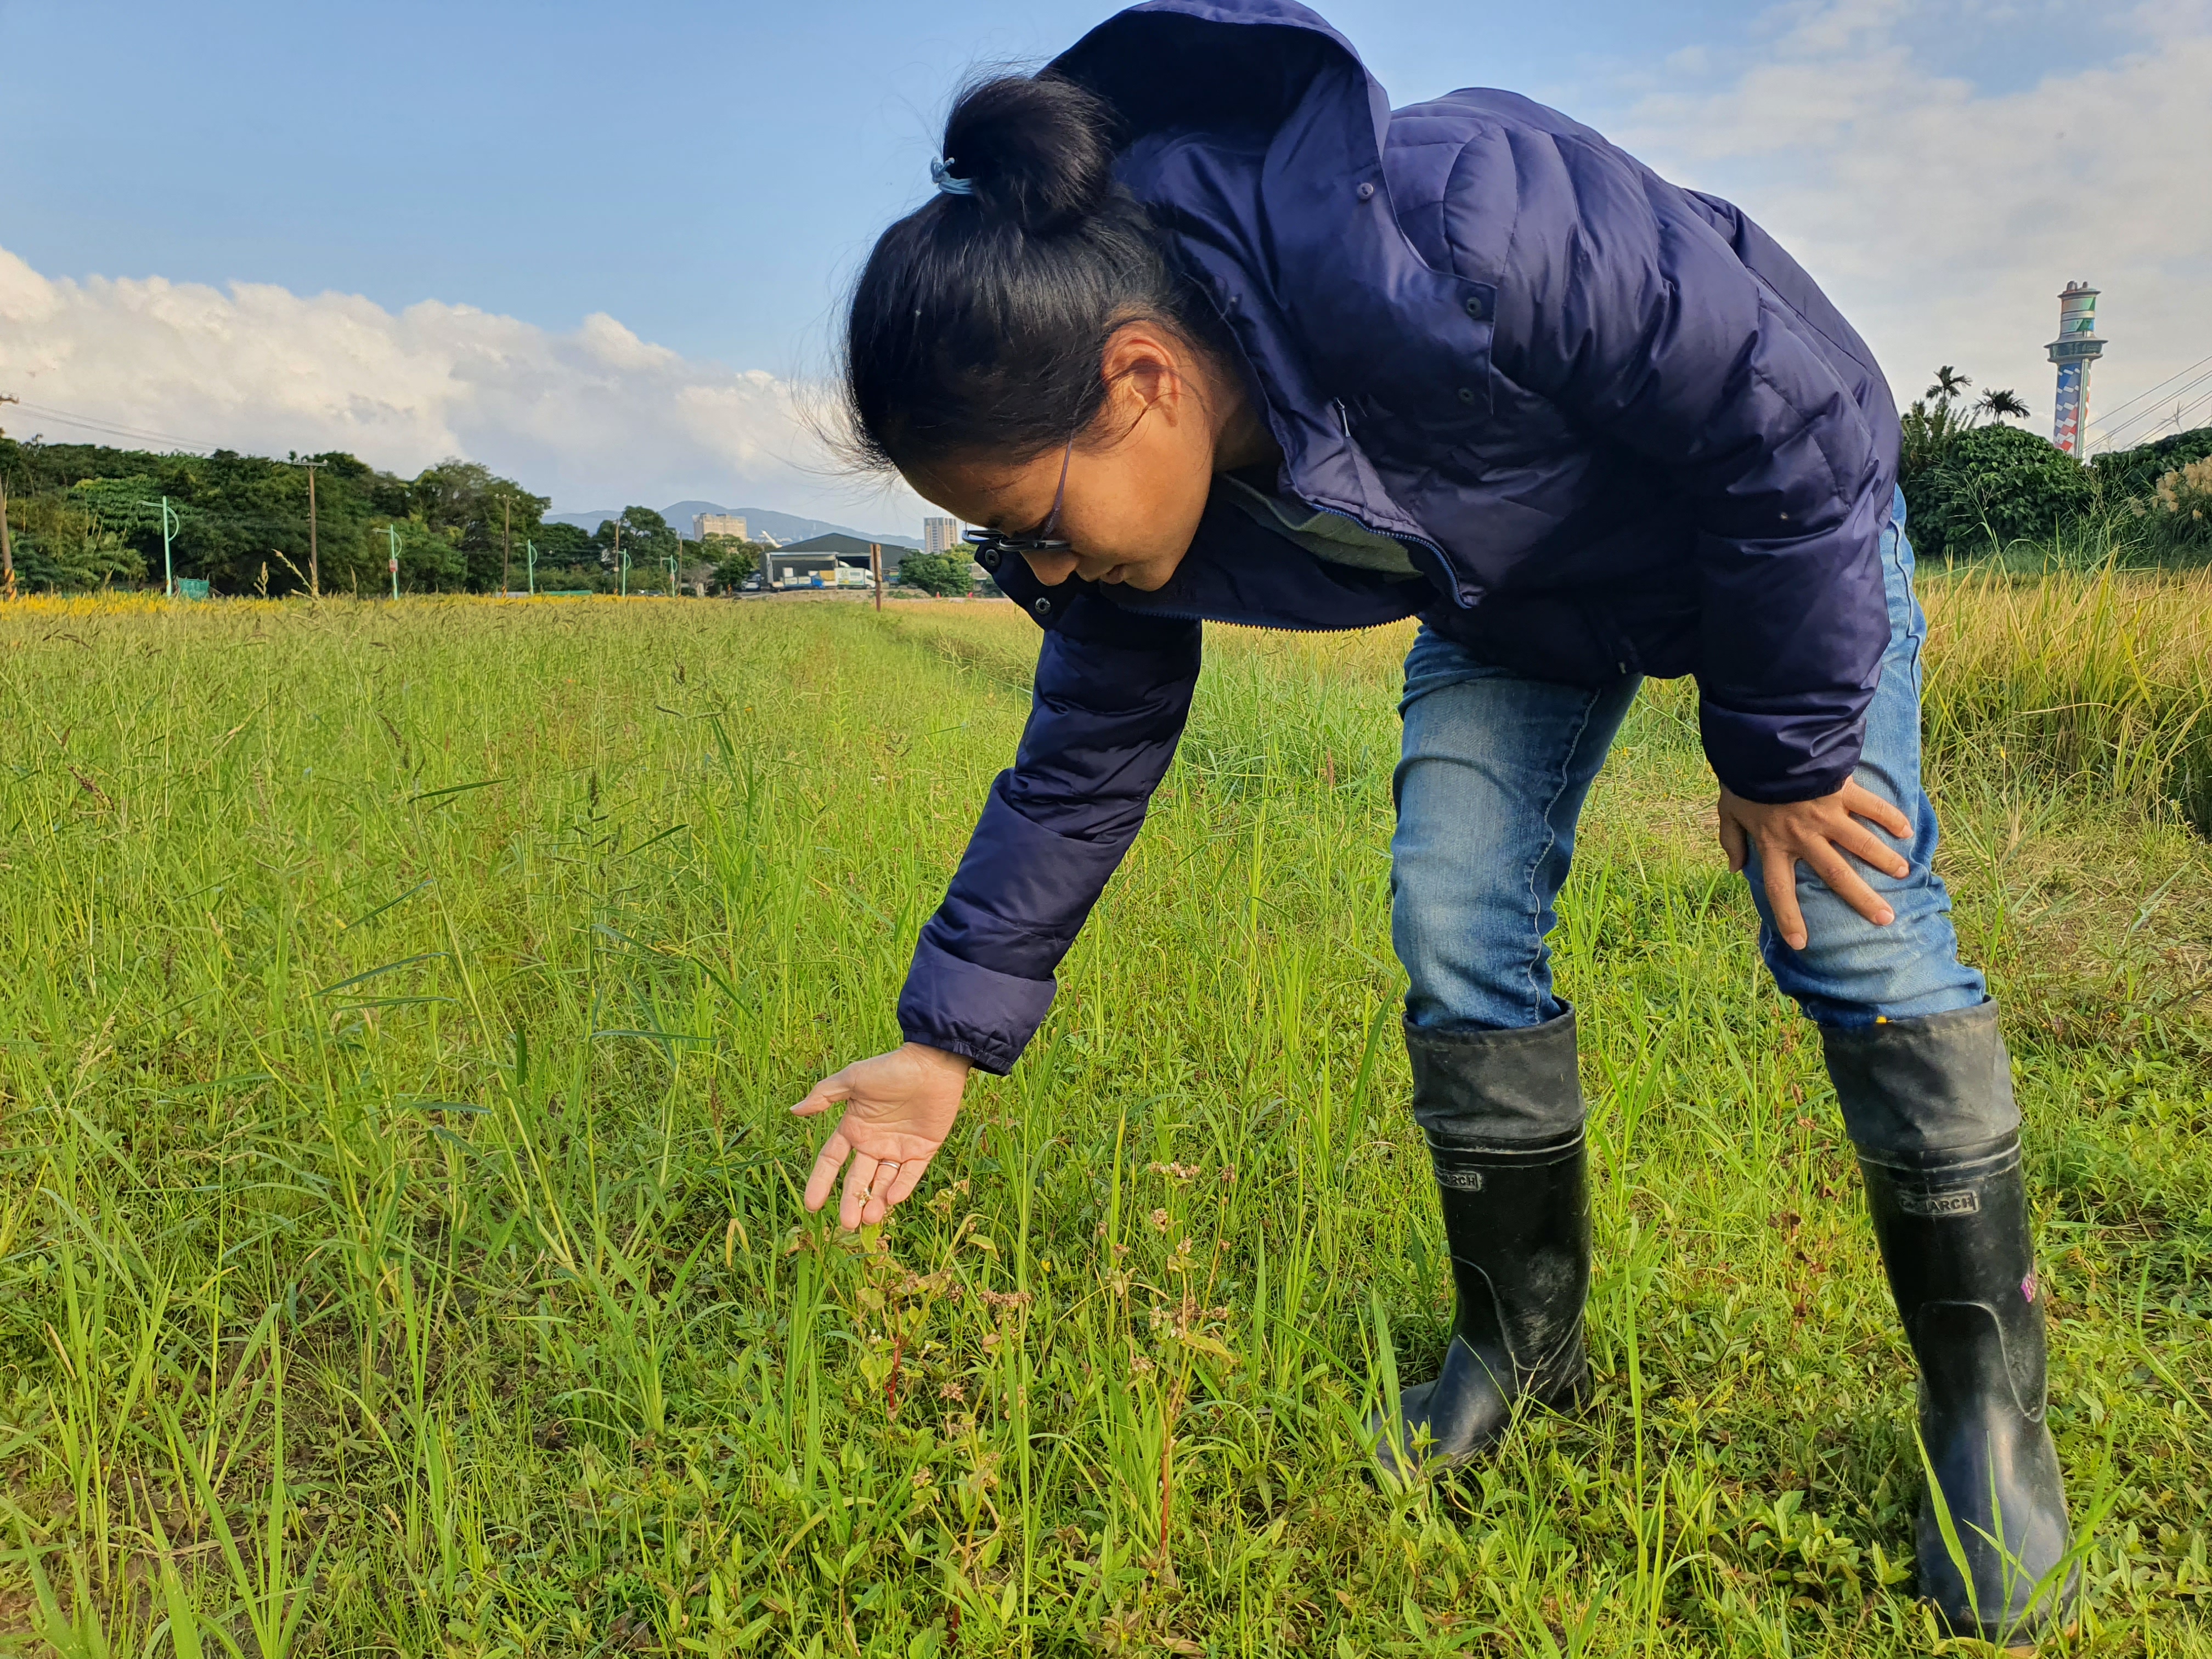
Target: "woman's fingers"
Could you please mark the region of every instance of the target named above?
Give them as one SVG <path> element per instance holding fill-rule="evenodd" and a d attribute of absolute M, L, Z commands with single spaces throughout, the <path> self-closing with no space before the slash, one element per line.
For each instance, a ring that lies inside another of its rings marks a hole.
<path fill-rule="evenodd" d="M 884 1201 L 886 1208 L 898 1204 L 912 1194 L 921 1182 L 934 1157 L 934 1151 L 928 1154 L 903 1162 L 898 1166 L 896 1177 L 891 1183 Z"/>
<path fill-rule="evenodd" d="M 900 1163 L 884 1160 L 878 1162 L 870 1181 L 860 1216 L 862 1225 L 878 1224 L 884 1219 L 893 1202 L 890 1195 L 896 1182 L 903 1174 Z"/>
<path fill-rule="evenodd" d="M 832 1104 L 850 1099 L 851 1087 L 845 1080 L 845 1073 L 842 1071 L 818 1082 L 802 1100 L 789 1109 L 793 1115 L 811 1115 L 818 1114 Z"/>
<path fill-rule="evenodd" d="M 1761 873 L 1774 923 L 1784 941 L 1793 950 L 1802 949 L 1808 939 L 1795 889 L 1795 858 L 1790 848 L 1781 845 L 1760 847 Z"/>
<path fill-rule="evenodd" d="M 847 1172 L 839 1213 L 840 1225 L 849 1231 L 860 1224 L 878 1160 L 866 1152 L 856 1151 Z"/>
<path fill-rule="evenodd" d="M 1872 866 L 1896 878 L 1904 878 L 1910 874 L 1910 863 L 1893 848 L 1882 842 L 1862 824 L 1854 820 L 1846 830 L 1837 836 L 1834 844 Z"/>
<path fill-rule="evenodd" d="M 1740 873 L 1745 867 L 1748 853 L 1748 844 L 1744 827 L 1723 806 L 1717 817 L 1718 838 L 1731 873 Z"/>
<path fill-rule="evenodd" d="M 878 1224 L 890 1211 L 915 1191 L 933 1157 L 933 1153 L 900 1162 L 879 1161 L 873 1173 L 860 1218 L 862 1224 Z"/>
<path fill-rule="evenodd" d="M 809 1212 L 819 1212 L 837 1185 L 841 1168 L 846 1173 L 839 1210 L 839 1224 L 848 1231 L 864 1224 L 875 1224 L 917 1188 L 934 1157 L 934 1148 L 927 1155 L 902 1161 L 879 1159 L 853 1146 L 840 1127 L 825 1142 L 811 1170 L 804 1194 L 804 1206 Z"/>
<path fill-rule="evenodd" d="M 822 1208 L 835 1184 L 839 1170 L 851 1148 L 840 1129 L 834 1131 L 823 1146 L 811 1170 L 804 1194 L 804 1206 L 811 1213 Z"/>
<path fill-rule="evenodd" d="M 1874 822 L 1899 839 L 1910 839 L 1911 825 L 1905 813 L 1896 805 L 1852 781 L 1845 785 L 1841 804 L 1851 813 Z"/>
<path fill-rule="evenodd" d="M 1824 842 L 1807 851 L 1806 862 L 1829 889 L 1869 921 L 1879 926 L 1887 926 L 1895 919 L 1891 907 L 1857 874 L 1832 845 Z"/>

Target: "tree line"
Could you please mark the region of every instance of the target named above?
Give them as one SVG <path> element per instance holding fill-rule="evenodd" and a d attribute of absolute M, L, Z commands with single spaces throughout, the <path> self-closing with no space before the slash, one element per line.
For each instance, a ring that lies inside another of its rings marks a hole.
<path fill-rule="evenodd" d="M 216 593 L 278 595 L 307 590 L 312 579 L 325 593 L 388 592 L 391 558 L 398 557 L 399 585 L 405 592 L 489 592 L 531 585 L 544 589 L 608 591 L 623 585 L 623 556 L 632 591 L 665 590 L 672 557 L 680 581 L 693 587 L 711 580 L 714 564 L 748 557 L 757 569 L 758 549 L 747 543 L 707 550 L 682 538 L 656 511 L 633 505 L 592 532 L 544 518 L 550 501 L 477 463 L 449 458 L 405 478 L 337 450 L 277 460 L 221 449 L 205 456 L 18 441 L 0 434 L 0 487 L 5 489 L 9 550 L 19 590 L 35 592 L 161 584 L 166 538 L 168 568 L 177 577 L 207 580 Z"/>

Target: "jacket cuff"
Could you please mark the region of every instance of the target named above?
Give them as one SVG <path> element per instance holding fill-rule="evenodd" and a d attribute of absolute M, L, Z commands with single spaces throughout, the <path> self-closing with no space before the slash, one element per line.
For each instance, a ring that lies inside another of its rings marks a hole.
<path fill-rule="evenodd" d="M 1834 793 L 1850 779 L 1863 750 L 1864 714 L 1840 720 L 1827 713 L 1790 719 L 1771 714 L 1747 714 L 1701 700 L 1699 723 L 1703 746 L 1717 779 L 1741 799 L 1759 804 L 1783 805 L 1818 799 Z"/>
<path fill-rule="evenodd" d="M 1057 988 L 1054 979 L 1031 980 L 995 971 L 952 956 L 924 937 L 919 940 L 896 1014 L 905 1039 L 965 1057 L 980 1068 L 997 1075 L 1007 1074 L 1047 1014 Z"/>

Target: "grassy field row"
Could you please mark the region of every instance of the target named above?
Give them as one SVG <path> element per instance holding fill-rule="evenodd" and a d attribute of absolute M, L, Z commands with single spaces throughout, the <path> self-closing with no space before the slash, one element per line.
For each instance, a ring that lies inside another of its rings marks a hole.
<path fill-rule="evenodd" d="M 888 1044 L 908 952 L 1022 723 L 1036 633 L 1011 607 L 476 602 L 161 605 L 81 601 L 0 608 L 0 1456 L 7 1473 L 0 1622 L 28 1652 L 852 1654 L 1909 1654 L 1929 1635 L 1910 1598 L 1911 1382 L 1813 1035 L 1763 977 L 1747 898 L 1711 848 L 1711 792 L 1679 687 L 1646 696 L 1601 782 L 1556 944 L 1564 987 L 1583 1009 L 1596 1176 L 1595 1404 L 1580 1418 L 1528 1422 L 1494 1463 L 1458 1486 L 1391 1497 L 1366 1482 L 1358 1422 L 1393 1376 L 1421 1376 L 1442 1350 L 1449 1283 L 1406 1093 L 1385 915 L 1397 633 L 1298 638 L 1217 630 L 1189 734 L 1142 839 L 1066 966 L 1055 1012 L 1013 1078 L 982 1080 L 928 1187 L 888 1229 L 847 1240 L 797 1207 L 817 1130 L 783 1112 L 823 1069 Z M 2212 855 L 2191 826 L 2208 753 L 2203 581 L 1931 582 L 1930 742 L 1963 936 L 2006 1002 L 2054 1314 L 2053 1415 L 2093 1547 L 2088 1651 L 2211 1656 Z"/>

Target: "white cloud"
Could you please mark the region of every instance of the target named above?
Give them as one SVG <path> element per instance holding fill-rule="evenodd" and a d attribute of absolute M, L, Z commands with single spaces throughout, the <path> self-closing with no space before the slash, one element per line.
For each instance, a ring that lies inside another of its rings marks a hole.
<path fill-rule="evenodd" d="M 909 493 L 840 477 L 799 415 L 807 388 L 760 371 L 739 372 L 644 341 L 611 316 L 594 314 L 566 335 L 470 307 L 425 301 L 394 314 L 357 295 L 300 295 L 269 284 L 235 283 L 225 289 L 159 279 L 50 279 L 0 248 L 0 386 L 31 404 L 212 446 L 273 453 L 341 448 L 407 475 L 449 453 L 482 461 L 555 499 L 556 511 L 700 497 L 896 531 L 924 510 Z M 103 441 L 102 436 L 27 410 L 8 422 L 25 433 L 42 426 L 54 441 Z"/>
<path fill-rule="evenodd" d="M 1926 16 L 1894 0 L 1817 0 L 1771 14 L 1771 38 L 1753 48 L 1711 55 L 1704 83 L 1647 93 L 1612 134 L 1671 178 L 1735 199 L 1791 248 L 1869 337 L 1901 398 L 1918 394 L 1938 363 L 1955 363 L 1984 386 L 2019 390 L 2047 432 L 2054 373 L 2041 349 L 2057 331 L 2057 291 L 2069 280 L 2087 279 L 2100 289 L 2100 331 L 2113 342 L 2094 372 L 2091 414 L 2111 410 L 2212 352 L 2212 9 L 2198 0 L 2158 0 L 2129 14 L 2063 15 L 2040 23 L 2092 52 L 2117 37 L 2136 48 L 2018 90 L 1990 93 L 1929 67 L 1905 30 Z M 1951 20 L 1969 30 L 1996 26 L 1986 11 Z M 2212 423 L 2212 404 L 2201 404 L 2191 424 Z"/>

